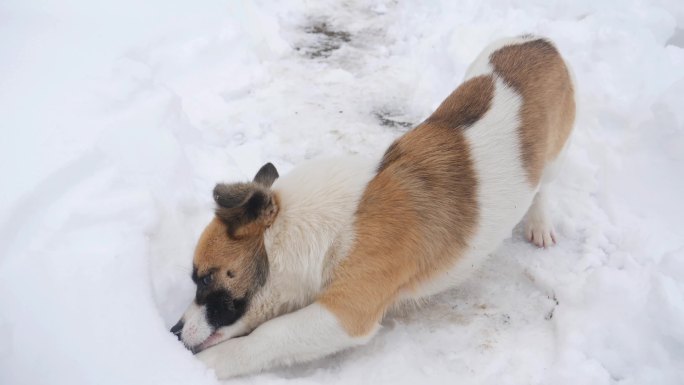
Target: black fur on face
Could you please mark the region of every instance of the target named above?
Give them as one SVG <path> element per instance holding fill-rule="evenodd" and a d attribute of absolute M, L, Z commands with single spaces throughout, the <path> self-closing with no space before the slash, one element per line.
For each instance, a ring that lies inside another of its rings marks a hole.
<path fill-rule="evenodd" d="M 198 305 L 205 305 L 207 320 L 210 325 L 215 329 L 233 324 L 245 313 L 247 302 L 245 299 L 234 299 L 227 290 L 221 289 L 207 294 Z"/>
<path fill-rule="evenodd" d="M 193 281 L 197 284 L 197 289 L 195 299 L 195 303 L 200 306 L 205 306 L 207 321 L 215 330 L 221 327 L 230 325 L 237 321 L 245 313 L 247 306 L 247 298 L 235 298 L 231 295 L 230 291 L 218 285 L 212 277 L 219 269 L 213 269 L 199 278 L 195 267 L 192 276 Z"/>

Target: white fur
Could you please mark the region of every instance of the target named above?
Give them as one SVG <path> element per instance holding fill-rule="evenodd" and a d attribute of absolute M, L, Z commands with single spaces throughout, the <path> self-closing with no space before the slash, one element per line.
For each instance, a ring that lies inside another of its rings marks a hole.
<path fill-rule="evenodd" d="M 553 224 L 548 213 L 548 184 L 553 181 L 559 173 L 565 159 L 565 155 L 570 144 L 571 140 L 568 140 L 559 154 L 556 159 L 548 163 L 545 168 L 541 178 L 539 189 L 526 215 L 525 222 L 525 235 L 527 240 L 539 247 L 545 248 L 556 244 L 556 236 Z"/>
<path fill-rule="evenodd" d="M 184 326 L 182 330 L 181 337 L 182 341 L 188 346 L 196 346 L 200 344 L 208 338 L 209 338 L 212 333 L 212 328 L 207 321 L 205 306 L 199 306 L 193 301 L 184 314 L 182 318 L 184 322 Z"/>
<path fill-rule="evenodd" d="M 209 367 L 213 369 L 218 378 L 227 378 L 260 371 L 268 368 L 308 361 L 354 346 L 366 343 L 374 333 L 361 337 L 350 337 L 339 324 L 335 316 L 322 306 L 315 303 L 299 310 L 267 321 L 247 336 L 233 339 L 198 353 L 197 357 Z"/>
<path fill-rule="evenodd" d="M 525 230 L 526 238 L 539 247 L 548 247 L 556 243 L 555 234 L 552 223 L 548 214 L 547 202 L 547 194 L 543 185 L 535 197 L 533 203 L 528 211 L 526 219 Z"/>
<path fill-rule="evenodd" d="M 230 325 L 221 327 L 216 330 L 208 339 L 201 343 L 196 349 L 200 351 L 229 339 L 249 333 L 254 327 L 250 328 L 243 317 L 239 319 L 234 323 Z"/>

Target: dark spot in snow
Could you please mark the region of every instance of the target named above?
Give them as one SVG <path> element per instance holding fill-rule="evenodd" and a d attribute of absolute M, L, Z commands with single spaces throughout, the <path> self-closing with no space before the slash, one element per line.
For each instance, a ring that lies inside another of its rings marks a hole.
<path fill-rule="evenodd" d="M 318 23 L 307 28 L 307 33 L 321 34 L 326 36 L 331 39 L 339 40 L 345 42 L 350 42 L 350 34 L 345 31 L 337 31 L 333 30 L 324 22 Z"/>
<path fill-rule="evenodd" d="M 346 31 L 333 29 L 325 22 L 317 22 L 304 28 L 305 32 L 316 37 L 316 40 L 307 47 L 303 46 L 294 48 L 299 52 L 303 49 L 306 55 L 310 58 L 325 58 L 330 56 L 332 52 L 340 48 L 342 45 L 351 41 L 351 34 Z"/>
<path fill-rule="evenodd" d="M 404 132 L 413 127 L 414 123 L 404 121 L 393 116 L 393 114 L 388 111 L 382 110 L 373 112 L 373 114 L 379 121 L 382 126 L 398 129 L 399 131 Z"/>
<path fill-rule="evenodd" d="M 553 318 L 555 309 L 559 304 L 559 302 L 555 295 L 555 294 L 551 297 L 547 297 L 554 302 L 554 306 L 551 309 L 545 316 L 544 318 L 547 320 L 551 320 Z"/>

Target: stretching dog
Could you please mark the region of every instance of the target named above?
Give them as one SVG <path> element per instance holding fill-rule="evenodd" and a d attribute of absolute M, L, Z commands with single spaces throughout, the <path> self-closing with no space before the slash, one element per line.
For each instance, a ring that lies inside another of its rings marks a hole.
<path fill-rule="evenodd" d="M 545 205 L 546 187 L 572 128 L 575 114 L 574 92 L 570 72 L 553 44 L 542 38 L 527 36 L 499 41 L 487 48 L 468 69 L 465 81 L 424 122 L 395 141 L 377 163 L 354 158 L 304 164 L 282 179 L 270 163 L 261 168 L 251 183 L 217 184 L 213 195 L 218 206 L 215 217 L 202 234 L 195 253 L 192 278 L 198 286 L 195 299 L 173 331 L 220 379 L 310 360 L 367 342 L 377 332 L 381 318 L 388 308 L 438 293 L 461 282 L 493 251 L 527 212 L 525 229 L 528 239 L 539 246 L 548 247 L 556 241 Z"/>

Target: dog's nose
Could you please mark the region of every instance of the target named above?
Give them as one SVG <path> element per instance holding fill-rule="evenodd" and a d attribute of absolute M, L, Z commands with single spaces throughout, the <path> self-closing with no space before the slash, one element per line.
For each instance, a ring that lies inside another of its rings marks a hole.
<path fill-rule="evenodd" d="M 184 324 L 183 319 L 179 320 L 177 324 L 176 324 L 170 329 L 171 333 L 172 333 L 177 336 L 178 339 L 181 340 L 181 334 Z"/>

